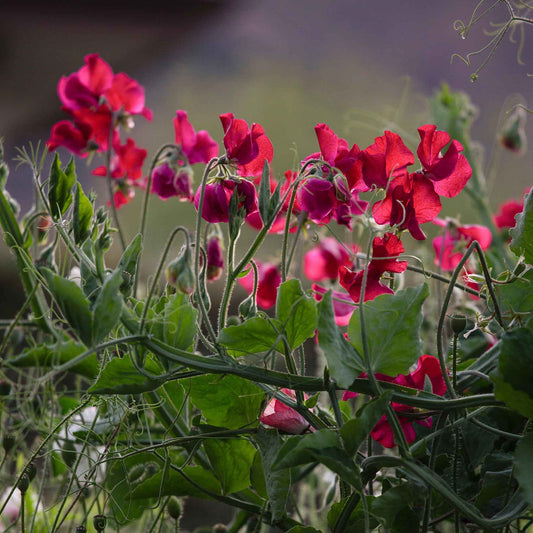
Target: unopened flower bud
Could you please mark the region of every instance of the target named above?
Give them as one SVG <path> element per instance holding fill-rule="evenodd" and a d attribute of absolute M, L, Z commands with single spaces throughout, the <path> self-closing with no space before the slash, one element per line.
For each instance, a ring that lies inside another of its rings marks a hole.
<path fill-rule="evenodd" d="M 458 335 L 466 328 L 467 320 L 466 322 L 466 317 L 463 315 L 455 315 L 451 317 L 451 325 L 453 333 L 457 336 Z"/>
<path fill-rule="evenodd" d="M 18 483 L 17 487 L 23 495 L 26 493 L 29 487 L 30 481 L 27 474 L 24 474 L 20 479 Z"/>
<path fill-rule="evenodd" d="M 97 532 L 103 532 L 106 526 L 107 521 L 105 516 L 103 515 L 95 515 L 93 519 L 93 525 Z"/>
<path fill-rule="evenodd" d="M 254 317 L 257 313 L 257 307 L 254 299 L 252 294 L 240 303 L 238 310 L 241 317 L 245 320 Z"/>
<path fill-rule="evenodd" d="M 499 138 L 502 146 L 520 155 L 526 152 L 527 140 L 525 132 L 526 114 L 525 109 L 517 106 L 510 113 L 502 128 Z"/>
<path fill-rule="evenodd" d="M 167 510 L 169 514 L 173 519 L 178 520 L 180 517 L 182 513 L 182 507 L 180 502 L 178 498 L 174 496 L 172 496 L 168 501 L 167 506 Z"/>
<path fill-rule="evenodd" d="M 6 455 L 13 449 L 16 443 L 16 439 L 14 435 L 12 434 L 7 434 L 3 436 L 2 442 L 2 446 L 4 450 Z"/>
<path fill-rule="evenodd" d="M 192 255 L 189 249 L 185 247 L 177 258 L 168 265 L 165 271 L 166 279 L 168 284 L 176 288 L 180 292 L 187 294 L 191 294 L 194 292 L 195 284 L 195 279 L 192 262 Z"/>
<path fill-rule="evenodd" d="M 152 175 L 152 185 L 151 192 L 157 194 L 161 199 L 165 200 L 172 197 L 178 197 L 180 201 L 188 201 L 192 202 L 193 198 L 193 193 L 191 183 L 192 169 L 188 167 L 170 165 L 166 162 L 154 168 Z"/>
<path fill-rule="evenodd" d="M 219 236 L 213 236 L 208 240 L 207 247 L 207 280 L 212 281 L 219 279 L 222 274 L 224 265 L 222 249 Z"/>

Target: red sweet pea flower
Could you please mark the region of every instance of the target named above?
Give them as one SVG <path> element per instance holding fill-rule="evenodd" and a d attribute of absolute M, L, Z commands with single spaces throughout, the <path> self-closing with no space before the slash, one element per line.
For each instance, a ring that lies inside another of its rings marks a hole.
<path fill-rule="evenodd" d="M 407 375 L 400 374 L 394 378 L 379 373 L 375 375 L 378 380 L 390 382 L 407 387 L 415 389 L 424 390 L 427 376 L 432 388 L 431 393 L 441 396 L 446 392 L 446 385 L 443 377 L 438 359 L 429 355 L 422 355 L 418 361 L 417 367 L 415 371 Z M 418 420 L 414 420 L 401 415 L 401 413 L 416 413 L 416 409 L 402 404 L 392 403 L 392 408 L 399 414 L 398 418 L 408 443 L 414 442 L 416 434 L 412 423 L 415 422 L 426 427 L 431 427 L 432 423 L 432 419 L 428 417 Z M 373 428 L 370 435 L 384 447 L 389 448 L 396 446 L 393 433 L 385 414 Z M 358 394 L 346 390 L 343 396 L 344 401 L 357 395 Z M 365 373 L 360 377 L 366 377 Z"/>
<path fill-rule="evenodd" d="M 452 139 L 446 131 L 437 131 L 435 125 L 426 125 L 417 129 L 421 138 L 417 153 L 424 168 L 424 176 L 432 180 L 436 194 L 447 197 L 454 197 L 462 190 L 471 176 L 472 170 L 466 158 L 461 153 L 464 147 L 457 141 Z M 440 151 L 451 142 L 444 156 Z"/>
<path fill-rule="evenodd" d="M 391 177 L 405 174 L 406 167 L 414 163 L 414 156 L 410 150 L 406 147 L 399 135 L 389 131 L 385 131 L 384 135 L 376 138 L 374 143 L 363 151 L 363 162 L 362 177 L 368 189 L 374 186 L 385 189 Z"/>
<path fill-rule="evenodd" d="M 407 266 L 407 261 L 397 261 L 397 257 L 404 252 L 404 248 L 400 240 L 393 233 L 386 233 L 383 238 L 376 237 L 373 242 L 373 246 L 372 259 L 368 266 L 367 282 L 365 289 L 364 301 L 369 301 L 382 294 L 393 294 L 393 290 L 387 286 L 382 284 L 380 280 L 382 275 L 386 272 L 400 273 L 406 270 Z M 352 271 L 342 265 L 339 269 L 339 282 L 343 288 L 347 290 L 354 302 L 358 303 L 360 299 L 361 290 L 364 274 L 364 270 L 357 272 Z"/>
<path fill-rule="evenodd" d="M 176 116 L 173 121 L 175 132 L 175 143 L 180 146 L 183 152 L 187 157 L 190 164 L 201 163 L 208 163 L 210 160 L 218 155 L 218 144 L 212 139 L 207 131 L 203 130 L 196 133 L 189 121 L 186 112 L 182 110 L 176 110 Z"/>
<path fill-rule="evenodd" d="M 220 278 L 222 274 L 224 265 L 223 255 L 220 238 L 215 235 L 208 239 L 207 248 L 207 281 L 214 281 Z"/>
<path fill-rule="evenodd" d="M 237 165 L 239 175 L 244 176 L 260 176 L 263 170 L 265 160 L 271 163 L 273 156 L 273 149 L 271 141 L 266 135 L 263 128 L 258 124 L 252 124 L 251 130 L 245 120 L 239 119 L 235 119 L 233 113 L 221 114 L 220 119 L 225 133 L 223 141 L 229 161 Z"/>
<path fill-rule="evenodd" d="M 166 162 L 154 168 L 152 175 L 152 187 L 151 192 L 157 194 L 162 200 L 166 200 L 171 197 L 177 197 L 181 201 L 193 201 L 193 193 L 191 185 L 191 172 L 189 167 L 181 167 L 175 168 Z"/>
<path fill-rule="evenodd" d="M 333 280 L 337 278 L 340 266 L 347 266 L 351 263 L 350 258 L 350 254 L 343 245 L 333 238 L 323 238 L 318 245 L 304 255 L 304 271 L 306 276 L 312 281 L 322 281 L 328 279 Z"/>
<path fill-rule="evenodd" d="M 460 262 L 467 247 L 476 239 L 483 250 L 489 249 L 492 239 L 492 235 L 489 229 L 484 226 L 478 225 L 452 226 L 448 227 L 447 221 L 442 221 L 437 219 L 435 223 L 442 226 L 447 227 L 444 235 L 433 238 L 433 245 L 435 252 L 435 264 L 441 267 L 442 270 L 449 271 L 453 271 Z"/>
<path fill-rule="evenodd" d="M 142 167 L 147 154 L 145 149 L 137 147 L 133 139 L 128 138 L 125 144 L 121 145 L 117 137 L 112 145 L 115 153 L 111 160 L 111 177 L 135 181 L 142 177 Z M 104 166 L 100 166 L 93 171 L 93 175 L 103 176 L 107 176 L 107 168 Z"/>
<path fill-rule="evenodd" d="M 61 145 L 66 148 L 71 152 L 81 157 L 88 157 L 87 147 L 91 135 L 92 129 L 90 126 L 82 123 L 77 126 L 72 122 L 67 120 L 62 120 L 53 125 L 50 137 L 46 144 L 51 152 Z"/>
<path fill-rule="evenodd" d="M 277 266 L 269 263 L 264 263 L 256 261 L 258 272 L 258 284 L 256 296 L 256 300 L 257 304 L 264 309 L 269 309 L 276 303 L 277 295 L 277 290 L 281 282 L 281 274 Z M 254 275 L 253 268 L 247 275 L 238 279 L 241 286 L 250 294 L 252 293 L 254 284 Z"/>
<path fill-rule="evenodd" d="M 290 434 L 301 434 L 309 429 L 313 431 L 308 422 L 295 410 L 287 406 L 283 402 L 273 397 L 263 412 L 260 418 L 261 423 L 280 430 Z M 286 388 L 280 390 L 292 398 L 295 398 L 295 392 Z"/>
<path fill-rule="evenodd" d="M 336 192 L 333 183 L 325 179 L 311 177 L 301 183 L 298 189 L 297 196 L 299 204 L 302 210 L 304 210 L 308 213 L 309 219 L 318 224 L 327 224 L 331 218 L 333 211 L 337 204 Z"/>
<path fill-rule="evenodd" d="M 124 73 L 114 75 L 111 87 L 103 93 L 112 110 L 116 112 L 123 111 L 131 115 L 140 114 L 144 116 L 147 120 L 151 120 L 153 115 L 151 110 L 145 107 L 145 99 L 144 88 L 137 82 Z"/>
<path fill-rule="evenodd" d="M 332 290 L 332 299 L 335 323 L 340 326 L 344 326 L 348 325 L 355 308 L 354 302 L 350 295 L 344 292 Z M 311 288 L 314 292 L 314 296 L 317 301 L 321 301 L 322 297 L 328 290 L 317 284 L 313 283 Z"/>
<path fill-rule="evenodd" d="M 405 173 L 391 180 L 385 199 L 374 204 L 372 211 L 375 221 L 379 224 L 389 224 L 393 226 L 397 226 L 399 230 L 407 229 L 415 239 L 423 241 L 426 237 L 419 224 L 431 221 L 437 216 L 441 209 L 441 203 L 438 195 L 434 190 L 432 182 L 419 173 L 409 174 Z"/>

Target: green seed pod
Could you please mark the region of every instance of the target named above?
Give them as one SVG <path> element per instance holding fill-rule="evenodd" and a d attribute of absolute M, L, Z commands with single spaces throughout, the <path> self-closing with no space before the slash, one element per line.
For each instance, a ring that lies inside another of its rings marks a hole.
<path fill-rule="evenodd" d="M 467 321 L 466 322 L 466 317 L 463 315 L 453 315 L 451 318 L 451 327 L 454 334 L 454 335 L 458 336 L 466 327 Z"/>
<path fill-rule="evenodd" d="M 28 474 L 24 474 L 19 481 L 17 487 L 23 495 L 26 493 L 29 487 L 30 481 L 27 475 Z"/>
<path fill-rule="evenodd" d="M 107 521 L 105 516 L 103 515 L 95 515 L 93 519 L 93 525 L 97 532 L 103 532 L 106 526 Z"/>
<path fill-rule="evenodd" d="M 180 502 L 178 498 L 174 496 L 172 496 L 168 501 L 167 506 L 167 510 L 169 514 L 173 519 L 178 520 L 180 517 L 182 513 L 182 507 Z"/>

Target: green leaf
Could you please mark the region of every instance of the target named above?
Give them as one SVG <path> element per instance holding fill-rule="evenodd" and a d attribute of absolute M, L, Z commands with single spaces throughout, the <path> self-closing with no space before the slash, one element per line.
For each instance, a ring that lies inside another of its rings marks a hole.
<path fill-rule="evenodd" d="M 397 533 L 410 533 L 413 531 L 418 531 L 419 517 L 414 510 L 416 501 L 426 495 L 421 494 L 410 483 L 403 483 L 384 492 L 381 496 L 377 497 L 372 501 L 371 512 L 387 529 Z"/>
<path fill-rule="evenodd" d="M 59 341 L 52 345 L 47 345 L 41 344 L 26 350 L 20 355 L 14 359 L 9 360 L 9 365 L 16 367 L 52 367 L 61 365 L 67 363 L 88 349 L 84 345 L 70 340 L 65 341 Z M 93 379 L 98 375 L 99 367 L 99 363 L 96 354 L 92 353 L 80 362 L 70 368 L 68 371 Z"/>
<path fill-rule="evenodd" d="M 124 252 L 119 262 L 117 269 L 121 271 L 122 275 L 122 283 L 119 290 L 126 296 L 129 295 L 135 278 L 137 266 L 140 254 L 142 250 L 142 236 L 139 232 L 128 246 Z"/>
<path fill-rule="evenodd" d="M 529 432 L 520 440 L 516 448 L 515 457 L 515 475 L 523 491 L 526 501 L 533 506 L 533 432 Z"/>
<path fill-rule="evenodd" d="M 260 453 L 259 450 L 256 450 L 250 472 L 250 479 L 252 487 L 257 493 L 261 498 L 267 499 L 268 497 L 266 485 L 265 474 Z"/>
<path fill-rule="evenodd" d="M 291 351 L 298 347 L 306 340 L 314 335 L 317 325 L 317 318 L 316 301 L 310 296 L 305 294 L 302 289 L 300 281 L 296 279 L 291 279 L 281 284 L 279 288 L 276 304 L 276 317 L 284 329 Z"/>
<path fill-rule="evenodd" d="M 258 206 L 259 212 L 264 225 L 268 224 L 269 217 L 270 193 L 270 171 L 267 159 L 265 159 L 262 175 L 259 188 L 258 201 Z"/>
<path fill-rule="evenodd" d="M 237 357 L 245 355 L 266 352 L 268 352 L 277 342 L 280 350 L 284 350 L 278 340 L 279 335 L 275 328 L 281 332 L 282 328 L 278 321 L 257 316 L 250 319 L 237 326 L 230 326 L 223 329 L 219 336 L 218 342 L 226 347 L 231 355 Z"/>
<path fill-rule="evenodd" d="M 217 375 L 205 375 L 190 379 L 190 397 L 194 405 L 201 410 L 207 423 L 216 426 L 237 429 L 241 427 L 257 425 L 261 407 L 264 397 L 264 393 L 260 388 L 246 380 L 232 375 L 221 376 Z"/>
<path fill-rule="evenodd" d="M 132 363 L 129 355 L 126 355 L 122 358 L 112 358 L 102 371 L 98 379 L 87 391 L 91 394 L 137 394 L 158 388 L 161 384 L 161 380 L 151 379 L 139 373 Z M 145 364 L 145 370 L 150 373 L 156 375 L 160 373 L 161 369 L 152 359 L 146 357 Z"/>
<path fill-rule="evenodd" d="M 220 482 L 222 488 L 223 494 L 227 494 L 240 491 L 246 489 L 250 484 L 250 471 L 255 453 L 255 449 L 251 443 L 243 439 L 232 439 L 228 440 L 218 439 L 205 439 L 204 446 L 210 462 L 213 468 L 214 473 Z"/>
<path fill-rule="evenodd" d="M 92 346 L 92 316 L 89 303 L 82 290 L 74 281 L 68 280 L 57 275 L 46 267 L 39 270 L 45 277 L 48 287 L 66 319 L 79 336 L 84 343 L 88 346 Z"/>
<path fill-rule="evenodd" d="M 528 418 L 533 416 L 533 353 L 530 348 L 533 344 L 533 331 L 526 328 L 518 328 L 503 335 L 500 344 L 499 368 L 490 375 L 495 384 L 494 394 L 498 399 L 503 401 L 511 408 Z"/>
<path fill-rule="evenodd" d="M 420 328 L 422 321 L 422 305 L 428 294 L 428 286 L 424 284 L 417 287 L 400 290 L 393 294 L 383 294 L 363 304 L 367 340 L 368 344 L 370 365 L 373 372 L 377 372 L 392 376 L 408 372 L 409 368 L 422 354 L 422 343 L 420 337 Z M 350 321 L 348 332 L 352 345 L 357 349 L 359 353 L 363 353 L 363 347 L 361 333 L 360 312 L 354 312 Z"/>
<path fill-rule="evenodd" d="M 188 351 L 192 350 L 192 347 L 197 331 L 196 325 L 197 311 L 188 301 L 187 297 L 181 293 L 177 293 L 170 297 L 164 309 L 164 325 L 163 329 L 164 341 L 168 344 L 176 348 Z"/>
<path fill-rule="evenodd" d="M 293 527 L 289 529 L 286 533 L 321 533 L 320 531 L 310 526 L 302 526 L 298 525 Z"/>
<path fill-rule="evenodd" d="M 386 391 L 383 395 L 378 398 L 374 399 L 361 407 L 356 414 L 356 418 L 350 420 L 343 425 L 340 430 L 340 434 L 344 444 L 344 447 L 350 456 L 356 455 L 355 454 L 370 432 L 381 418 L 385 412 L 390 395 L 390 391 Z"/>
<path fill-rule="evenodd" d="M 276 430 L 272 429 L 267 429 L 260 427 L 254 438 L 258 445 L 264 472 L 266 489 L 271 508 L 272 516 L 274 521 L 281 519 L 285 516 L 285 509 L 291 482 L 290 473 L 290 469 L 284 469 L 277 471 L 272 471 L 272 466 L 277 455 L 283 443 L 283 441 Z"/>
<path fill-rule="evenodd" d="M 79 182 L 78 182 L 74 197 L 73 218 L 73 229 L 75 242 L 79 245 L 83 243 L 88 237 L 90 233 L 91 225 L 93 214 L 93 206 L 85 194 Z"/>
<path fill-rule="evenodd" d="M 353 347 L 342 334 L 334 319 L 334 314 L 332 302 L 332 294 L 329 290 L 318 304 L 318 327 L 319 345 L 328 363 L 330 375 L 342 389 L 348 389 L 353 382 L 364 370 L 364 366 L 360 356 Z"/>
<path fill-rule="evenodd" d="M 500 296 L 502 309 L 502 314 L 506 311 L 513 313 L 522 313 L 522 319 L 525 323 L 533 315 L 533 270 L 529 270 L 522 276 L 511 283 L 497 286 L 497 290 Z"/>
<path fill-rule="evenodd" d="M 93 312 L 93 342 L 97 343 L 104 339 L 107 335 L 116 325 L 119 321 L 123 303 L 123 297 L 119 290 L 122 280 L 121 270 L 116 269 L 105 281 L 99 294 L 95 302 Z"/>
<path fill-rule="evenodd" d="M 70 161 L 65 171 L 61 170 L 61 163 L 57 151 L 50 171 L 48 198 L 50 205 L 51 213 L 54 219 L 60 219 L 62 214 L 66 211 L 72 202 L 72 188 L 76 181 L 76 175 L 73 157 Z"/>
<path fill-rule="evenodd" d="M 515 217 L 516 222 L 515 227 L 510 230 L 510 232 L 512 239 L 510 246 L 511 250 L 518 256 L 523 255 L 528 264 L 533 264 L 533 189 L 524 197 L 524 210 Z"/>
<path fill-rule="evenodd" d="M 350 514 L 346 523 L 342 529 L 343 533 L 359 533 L 365 530 L 365 514 L 362 502 L 360 499 L 358 503 Z M 327 516 L 329 530 L 333 530 L 349 498 L 345 498 L 338 502 L 333 504 Z M 378 523 L 372 516 L 369 517 L 370 525 L 369 523 L 371 532 L 377 527 Z M 370 506 L 373 500 L 373 496 L 366 496 L 367 502 Z"/>

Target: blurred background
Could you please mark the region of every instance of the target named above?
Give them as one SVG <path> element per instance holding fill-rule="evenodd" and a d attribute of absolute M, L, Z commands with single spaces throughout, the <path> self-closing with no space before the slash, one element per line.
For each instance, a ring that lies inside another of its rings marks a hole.
<path fill-rule="evenodd" d="M 263 126 L 274 145 L 273 169 L 278 176 L 318 148 L 313 127 L 325 121 L 340 136 L 364 148 L 387 128 L 402 134 L 409 147 L 415 152 L 418 138 L 416 127 L 430 122 L 429 99 L 443 81 L 454 90 L 466 91 L 480 111 L 472 135 L 485 146 L 485 161 L 492 181 L 491 202 L 494 207 L 507 198 L 519 198 L 531 181 L 531 152 L 520 158 L 500 148 L 495 141 L 500 123 L 519 93 L 532 108 L 530 73 L 533 69 L 532 48 L 529 44 L 533 28 L 519 27 L 513 36 L 517 41 L 523 28 L 526 36 L 520 63 L 517 59 L 519 43 L 505 38 L 474 84 L 469 77 L 487 56 L 473 56 L 471 66 L 452 56 L 455 52 L 464 56 L 487 45 L 492 22 L 505 21 L 508 14 L 502 6 L 473 28 L 467 39 L 461 39 L 453 24 L 459 18 L 467 24 L 479 0 L 451 0 L 438 2 L 325 0 L 210 0 L 131 2 L 72 2 L 20 0 L 16 3 L 0 1 L 0 137 L 4 138 L 5 156 L 11 170 L 7 188 L 22 206 L 22 214 L 30 208 L 34 193 L 29 168 L 15 166 L 16 147 L 47 140 L 53 123 L 68 117 L 61 111 L 56 89 L 59 78 L 81 68 L 85 54 L 98 53 L 117 72 L 124 71 L 145 87 L 147 106 L 155 112 L 152 123 L 138 117 L 131 136 L 152 156 L 161 144 L 174 141 L 173 119 L 176 109 L 186 109 L 195 129 L 206 129 L 221 144 L 222 130 L 217 115 L 228 112 Z M 163 202 L 155 197 L 151 199 L 144 269 L 149 274 L 170 231 L 177 225 L 191 223 L 195 209 L 174 199 Z M 1 317 L 12 317 L 23 301 L 14 262 L 2 242 L 0 246 L 0 285 Z M 103 161 L 95 157 L 88 167 L 87 160 L 77 160 L 79 176 L 86 190 L 96 189 L 101 205 L 107 200 L 105 183 L 90 172 Z M 141 195 L 119 212 L 128 242 L 137 232 Z M 444 204 L 443 215 L 460 215 L 463 223 L 477 222 L 467 197 Z M 70 155 L 60 150 L 64 163 Z M 274 256 L 278 242 L 268 252 Z"/>

